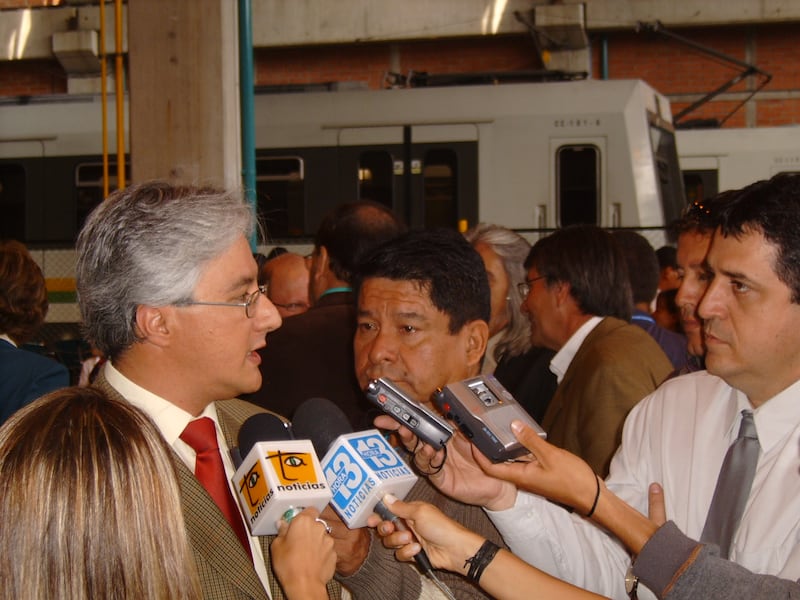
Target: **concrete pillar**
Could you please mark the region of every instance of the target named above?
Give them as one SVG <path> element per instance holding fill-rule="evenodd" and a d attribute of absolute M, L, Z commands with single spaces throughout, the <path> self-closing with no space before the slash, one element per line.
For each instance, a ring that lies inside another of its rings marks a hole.
<path fill-rule="evenodd" d="M 128 17 L 131 174 L 134 182 L 157 178 L 184 183 L 201 183 L 229 187 L 241 187 L 241 157 L 239 125 L 237 3 L 229 0 L 134 0 L 128 3 Z"/>

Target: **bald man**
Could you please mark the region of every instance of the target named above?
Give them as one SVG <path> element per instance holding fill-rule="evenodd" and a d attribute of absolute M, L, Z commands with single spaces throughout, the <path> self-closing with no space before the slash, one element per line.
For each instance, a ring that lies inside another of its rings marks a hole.
<path fill-rule="evenodd" d="M 277 309 L 282 318 L 300 314 L 308 310 L 310 305 L 309 298 L 309 271 L 305 259 L 299 255 L 289 252 L 280 255 L 267 261 L 261 268 L 261 282 L 268 287 L 267 295 Z"/>

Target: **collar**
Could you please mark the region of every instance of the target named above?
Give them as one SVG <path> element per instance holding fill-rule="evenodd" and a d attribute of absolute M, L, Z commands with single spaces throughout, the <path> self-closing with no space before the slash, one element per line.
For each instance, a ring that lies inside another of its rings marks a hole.
<path fill-rule="evenodd" d="M 0 334 L 0 340 L 3 340 L 7 342 L 16 348 L 18 346 L 17 345 L 8 335 L 4 334 Z"/>
<path fill-rule="evenodd" d="M 338 287 L 330 288 L 320 294 L 319 298 L 323 297 L 330 294 L 344 292 L 352 292 L 354 288 L 346 286 L 342 286 Z"/>
<path fill-rule="evenodd" d="M 577 330 L 573 334 L 556 354 L 550 362 L 550 371 L 556 375 L 558 385 L 563 379 L 565 374 L 576 354 L 587 337 L 593 330 L 603 319 L 603 317 L 597 316 L 593 316 L 587 321 Z"/>
<path fill-rule="evenodd" d="M 634 309 L 631 319 L 631 322 L 637 321 L 646 322 L 651 324 L 655 324 L 655 320 L 652 316 L 645 312 L 638 309 Z"/>
<path fill-rule="evenodd" d="M 737 390 L 737 406 L 738 412 L 745 408 L 753 410 L 755 424 L 762 450 L 765 453 L 780 443 L 795 429 L 800 421 L 800 405 L 797 400 L 800 395 L 800 379 L 755 409 L 753 409 L 744 393 Z M 736 429 L 734 436 L 738 434 L 738 424 L 740 419 L 737 413 L 732 420 L 731 427 Z"/>
<path fill-rule="evenodd" d="M 215 422 L 218 438 L 222 437 L 221 430 L 218 419 L 215 403 L 210 403 L 198 417 L 194 416 L 168 401 L 156 395 L 135 383 L 126 377 L 114 367 L 110 360 L 105 367 L 104 374 L 108 383 L 120 393 L 125 399 L 148 415 L 154 422 L 169 445 L 173 446 L 189 422 L 200 417 L 209 417 Z"/>

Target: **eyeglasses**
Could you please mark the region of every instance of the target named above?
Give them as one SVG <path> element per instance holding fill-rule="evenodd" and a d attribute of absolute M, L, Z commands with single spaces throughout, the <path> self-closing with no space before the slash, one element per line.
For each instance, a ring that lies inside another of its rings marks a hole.
<path fill-rule="evenodd" d="M 181 302 L 177 304 L 180 306 L 205 305 L 206 306 L 221 306 L 244 307 L 247 318 L 252 318 L 254 315 L 254 308 L 260 294 L 267 295 L 267 286 L 258 286 L 256 290 L 247 296 L 245 301 L 239 303 L 217 302 L 191 301 Z"/>
<path fill-rule="evenodd" d="M 527 298 L 532 288 L 532 285 L 537 281 L 541 279 L 545 279 L 546 276 L 540 276 L 532 279 L 527 279 L 523 282 L 517 284 L 517 288 L 522 298 Z"/>

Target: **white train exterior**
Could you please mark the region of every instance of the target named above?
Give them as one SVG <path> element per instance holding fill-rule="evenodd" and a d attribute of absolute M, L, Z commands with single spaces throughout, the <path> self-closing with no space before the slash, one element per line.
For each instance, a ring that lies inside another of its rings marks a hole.
<path fill-rule="evenodd" d="M 743 187 L 758 180 L 767 179 L 781 172 L 800 172 L 800 126 L 791 126 L 740 129 L 735 128 L 710 130 L 705 129 L 677 131 L 677 140 L 680 164 L 689 200 L 712 196 L 720 192 Z"/>
<path fill-rule="evenodd" d="M 534 237 L 539 232 L 579 222 L 645 230 L 655 245 L 664 239 L 662 229 L 685 205 L 668 100 L 641 80 L 583 81 L 526 84 L 256 95 L 257 196 L 259 212 L 266 222 L 271 244 L 308 243 L 324 214 L 338 203 L 365 197 L 386 204 L 406 218 L 412 227 L 433 226 L 468 227 L 480 221 L 502 224 Z M 49 281 L 58 289 L 48 321 L 76 321 L 71 246 L 85 216 L 101 199 L 100 101 L 94 97 L 0 104 L 0 236 L 19 238 L 37 251 Z"/>

